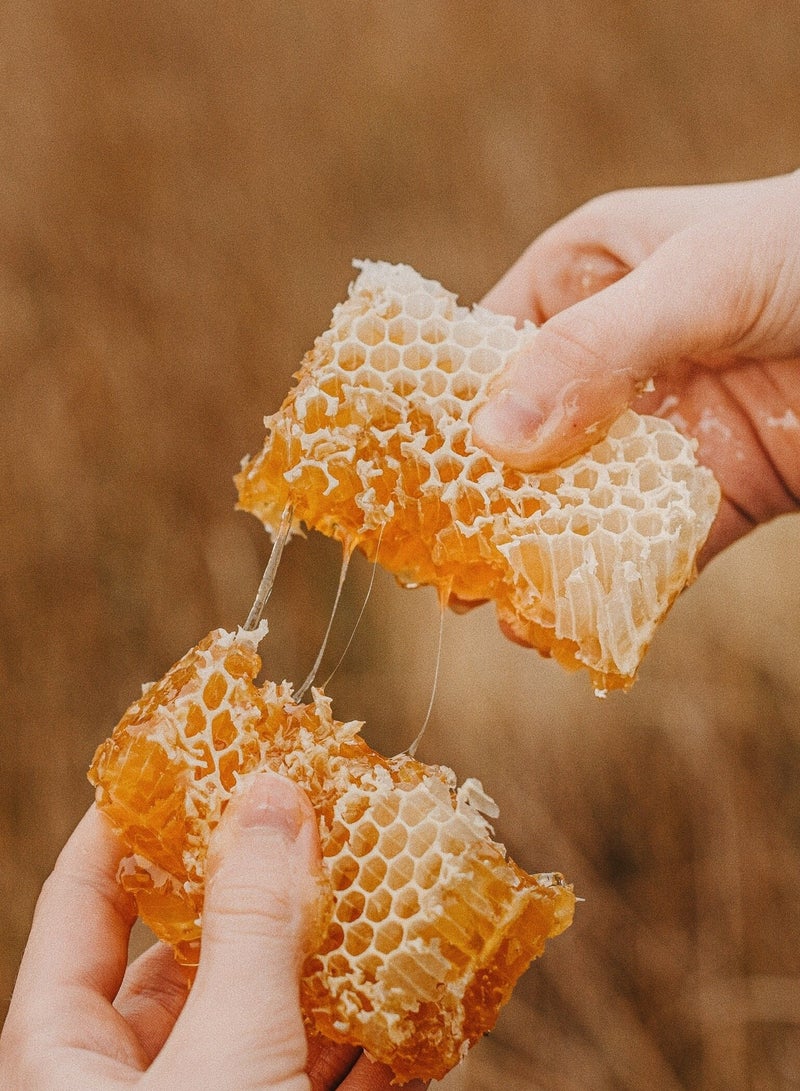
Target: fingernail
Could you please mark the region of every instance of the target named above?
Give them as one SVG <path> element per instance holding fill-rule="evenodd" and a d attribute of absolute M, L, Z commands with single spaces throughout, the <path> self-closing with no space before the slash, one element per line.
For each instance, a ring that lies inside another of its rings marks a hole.
<path fill-rule="evenodd" d="M 537 434 L 544 421 L 544 415 L 539 406 L 526 399 L 513 387 L 506 387 L 499 390 L 490 400 L 477 410 L 471 421 L 475 442 L 491 450 L 506 451 L 528 446 L 535 442 Z"/>
<path fill-rule="evenodd" d="M 504 458 L 509 452 L 528 447 L 536 442 L 538 433 L 546 417 L 539 398 L 531 397 L 528 389 L 532 373 L 541 373 L 541 366 L 530 360 L 530 351 L 521 351 L 512 356 L 490 387 L 490 399 L 476 411 L 471 421 L 475 441 L 498 457 Z"/>
<path fill-rule="evenodd" d="M 576 299 L 584 299 L 615 283 L 631 271 L 631 266 L 604 250 L 595 250 L 584 254 L 569 271 L 570 286 Z"/>
<path fill-rule="evenodd" d="M 236 817 L 239 825 L 245 828 L 262 828 L 271 829 L 278 833 L 289 843 L 296 841 L 309 814 L 297 787 L 286 778 L 270 772 L 262 772 L 253 777 L 245 792 L 236 802 Z"/>

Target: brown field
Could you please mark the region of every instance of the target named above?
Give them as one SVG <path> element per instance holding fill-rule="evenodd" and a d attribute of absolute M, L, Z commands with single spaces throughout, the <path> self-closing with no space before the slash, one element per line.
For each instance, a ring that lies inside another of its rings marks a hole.
<path fill-rule="evenodd" d="M 84 774 L 92 754 L 143 682 L 156 676 L 210 628 L 243 620 L 269 548 L 263 530 L 233 507 L 232 473 L 261 440 L 261 417 L 276 407 L 296 365 L 347 286 L 353 256 L 407 261 L 475 301 L 537 232 L 584 200 L 609 188 L 749 178 L 800 165 L 800 5 L 729 0 L 551 4 L 544 0 L 262 3 L 13 0 L 0 13 L 0 482 L 0 1018 L 6 1006 L 39 886 L 92 795 Z M 563 870 L 584 899 L 573 927 L 527 975 L 495 1032 L 442 1086 L 454 1091 L 567 1091 L 800 1088 L 800 518 L 794 515 L 758 532 L 720 558 L 684 596 L 662 628 L 632 694 L 596 701 L 587 682 L 504 642 L 487 610 L 445 619 L 442 676 L 422 757 L 480 777 L 501 805 L 500 835 L 529 870 Z M 330 686 L 339 716 L 366 718 L 369 738 L 390 752 L 407 746 L 425 715 L 433 672 L 439 616 L 431 593 L 402 592 L 381 574 L 349 654 Z M 272 677 L 304 677 L 324 629 L 338 570 L 337 550 L 313 537 L 287 549 L 271 611 L 265 664 Z M 328 658 L 343 647 L 367 587 L 368 566 L 355 564 Z"/>

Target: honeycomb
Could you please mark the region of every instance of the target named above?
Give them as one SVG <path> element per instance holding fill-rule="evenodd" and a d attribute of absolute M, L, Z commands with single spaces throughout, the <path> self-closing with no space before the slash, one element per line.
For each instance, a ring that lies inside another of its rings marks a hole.
<path fill-rule="evenodd" d="M 522 473 L 506 467 L 473 444 L 470 420 L 508 360 L 536 336 L 536 327 L 484 309 L 459 306 L 454 295 L 407 266 L 364 262 L 345 302 L 334 308 L 332 324 L 309 351 L 281 408 L 266 419 L 267 437 L 259 455 L 245 460 L 237 477 L 240 507 L 257 515 L 274 537 L 287 504 L 293 505 L 295 530 L 302 523 L 341 541 L 346 552 L 358 547 L 408 585 L 434 585 L 443 601 L 455 606 L 494 600 L 501 625 L 509 635 L 572 668 L 587 667 L 597 691 L 629 687 L 660 620 L 696 571 L 696 558 L 716 513 L 721 493 L 710 471 L 696 464 L 693 444 L 667 421 L 626 411 L 588 452 L 545 474 Z"/>
<path fill-rule="evenodd" d="M 488 820 L 497 810 L 475 779 L 457 787 L 454 774 L 444 767 L 425 765 L 403 754 L 388 761 L 369 748 L 360 735 L 361 724 L 336 722 L 325 694 L 313 689 L 310 703 L 296 702 L 290 684 L 255 683 L 261 664 L 256 648 L 266 627 L 251 632 L 216 630 L 173 666 L 159 682 L 145 689 L 97 751 L 89 773 L 98 804 L 124 839 L 128 852 L 120 868 L 120 883 L 135 896 L 141 917 L 185 964 L 197 964 L 201 941 L 205 865 L 208 840 L 237 784 L 257 769 L 270 768 L 303 786 L 317 815 L 325 867 L 315 929 L 302 972 L 301 1001 L 308 1028 L 334 1040 L 360 1046 L 391 1067 L 398 1081 L 440 1079 L 492 1025 L 518 978 L 547 941 L 571 924 L 575 900 L 571 889 L 558 874 L 527 875 L 493 839 Z"/>

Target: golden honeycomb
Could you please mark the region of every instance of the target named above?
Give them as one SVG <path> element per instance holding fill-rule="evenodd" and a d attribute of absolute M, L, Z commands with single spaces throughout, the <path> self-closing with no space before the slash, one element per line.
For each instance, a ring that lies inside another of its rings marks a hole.
<path fill-rule="evenodd" d="M 585 666 L 598 690 L 629 687 L 660 620 L 696 571 L 696 558 L 718 509 L 720 490 L 710 471 L 697 465 L 693 444 L 667 421 L 626 411 L 589 451 L 554 470 L 536 475 L 510 470 L 473 443 L 469 418 L 488 397 L 490 384 L 511 358 L 535 337 L 537 328 L 477 307 L 461 307 L 453 294 L 404 265 L 364 262 L 346 300 L 334 309 L 331 326 L 315 343 L 296 376 L 297 382 L 278 411 L 266 418 L 267 436 L 261 453 L 245 461 L 237 478 L 239 506 L 257 515 L 274 537 L 287 504 L 292 504 L 295 530 L 301 522 L 341 541 L 346 552 L 358 547 L 408 585 L 432 584 L 452 606 L 494 599 L 501 624 L 508 634 L 571 667 Z"/>
<path fill-rule="evenodd" d="M 559 874 L 527 875 L 493 839 L 488 819 L 497 809 L 474 779 L 457 788 L 454 773 L 443 767 L 425 765 L 403 754 L 388 761 L 372 751 L 360 736 L 361 723 L 335 721 L 327 698 L 317 689 L 308 703 L 296 702 L 289 684 L 255 683 L 261 663 L 256 649 L 265 629 L 264 623 L 254 632 L 215 630 L 142 694 L 97 751 L 89 773 L 99 805 L 124 839 L 128 852 L 120 868 L 120 883 L 135 896 L 141 918 L 189 964 L 197 964 L 201 941 L 205 862 L 208 840 L 239 781 L 257 769 L 269 768 L 296 781 L 308 793 L 318 820 L 327 885 L 320 903 L 317 936 L 302 971 L 301 1000 L 308 1027 L 334 1040 L 358 1045 L 391 1067 L 397 1080 L 441 1078 L 492 1025 L 518 978 L 547 941 L 571 924 L 575 898 Z"/>

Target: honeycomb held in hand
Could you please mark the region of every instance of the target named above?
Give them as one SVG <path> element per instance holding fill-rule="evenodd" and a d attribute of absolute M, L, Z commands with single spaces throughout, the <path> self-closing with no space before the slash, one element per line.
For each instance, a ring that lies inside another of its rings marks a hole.
<path fill-rule="evenodd" d="M 303 786 L 317 815 L 328 884 L 321 893 L 317 933 L 303 967 L 300 997 L 308 1026 L 334 1040 L 361 1046 L 390 1066 L 398 1080 L 441 1078 L 493 1024 L 519 976 L 552 938 L 572 923 L 573 892 L 557 874 L 530 876 L 507 858 L 484 817 L 497 811 L 475 780 L 457 788 L 451 771 L 401 756 L 387 761 L 369 748 L 359 734 L 361 724 L 336 722 L 327 699 L 315 689 L 311 703 L 296 703 L 289 683 L 255 685 L 263 626 L 255 632 L 213 632 L 135 702 L 96 753 L 89 775 L 100 807 L 121 834 L 129 851 L 120 868 L 121 884 L 135 896 L 141 918 L 189 964 L 198 962 L 207 842 L 240 778 L 267 766 Z"/>
<path fill-rule="evenodd" d="M 666 421 L 626 411 L 587 453 L 546 474 L 513 472 L 472 443 L 471 415 L 487 399 L 490 382 L 537 331 L 531 322 L 516 330 L 513 320 L 481 308 L 458 307 L 455 296 L 407 266 L 364 262 L 347 301 L 335 307 L 331 328 L 317 339 L 282 407 L 265 421 L 268 431 L 262 452 L 245 462 L 237 479 L 240 506 L 258 516 L 274 536 L 287 502 L 293 505 L 295 520 L 340 540 L 347 551 L 357 546 L 407 584 L 432 584 L 454 604 L 493 600 L 505 632 L 569 667 L 587 666 L 597 689 L 629 687 L 660 620 L 696 571 L 696 559 L 719 505 L 719 489 L 710 471 L 696 464 L 693 444 Z"/>

